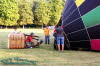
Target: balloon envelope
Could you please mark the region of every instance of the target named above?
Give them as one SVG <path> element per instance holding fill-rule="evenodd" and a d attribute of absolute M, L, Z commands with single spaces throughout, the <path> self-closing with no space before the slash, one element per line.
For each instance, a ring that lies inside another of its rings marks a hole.
<path fill-rule="evenodd" d="M 62 22 L 60 22 L 58 23 L 64 27 L 64 29 L 66 36 L 66 44 L 70 46 L 70 48 L 88 48 L 94 50 L 100 50 L 100 0 L 66 0 L 66 2 L 62 15 Z"/>

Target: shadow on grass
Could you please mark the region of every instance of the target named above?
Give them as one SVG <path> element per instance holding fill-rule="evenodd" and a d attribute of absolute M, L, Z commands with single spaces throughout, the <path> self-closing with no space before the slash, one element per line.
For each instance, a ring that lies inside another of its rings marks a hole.
<path fill-rule="evenodd" d="M 37 61 L 25 59 L 22 59 L 18 57 L 13 57 L 15 58 L 8 58 L 0 60 L 1 64 L 6 65 L 35 65 L 36 66 Z"/>

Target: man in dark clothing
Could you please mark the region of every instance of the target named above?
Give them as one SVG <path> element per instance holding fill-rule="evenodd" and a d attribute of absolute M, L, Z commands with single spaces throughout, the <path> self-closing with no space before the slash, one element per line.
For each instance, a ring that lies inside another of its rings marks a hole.
<path fill-rule="evenodd" d="M 62 26 L 58 26 L 56 29 L 57 36 L 56 40 L 57 40 L 58 51 L 60 51 L 60 43 L 62 46 L 62 51 L 64 51 L 64 33 L 63 35 L 64 32 Z"/>

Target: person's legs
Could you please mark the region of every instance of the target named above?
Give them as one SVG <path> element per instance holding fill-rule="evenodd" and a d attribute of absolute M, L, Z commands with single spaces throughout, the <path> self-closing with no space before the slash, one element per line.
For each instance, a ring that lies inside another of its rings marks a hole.
<path fill-rule="evenodd" d="M 31 46 L 34 47 L 41 45 L 43 42 L 44 41 L 40 39 L 37 43 L 38 44 Z"/>
<path fill-rule="evenodd" d="M 60 51 L 60 45 L 56 45 L 58 46 L 58 51 Z"/>
<path fill-rule="evenodd" d="M 36 45 L 32 45 L 31 47 L 35 47 L 40 45 L 40 43 L 38 41 Z"/>
<path fill-rule="evenodd" d="M 57 44 L 57 40 L 58 39 L 54 38 L 54 48 L 57 49 L 58 49 Z"/>
<path fill-rule="evenodd" d="M 46 37 L 48 38 L 48 44 L 50 44 L 50 36 Z"/>
<path fill-rule="evenodd" d="M 64 51 L 64 45 L 62 45 L 62 51 Z"/>
<path fill-rule="evenodd" d="M 60 51 L 60 37 L 57 37 L 57 41 L 58 51 Z"/>
<path fill-rule="evenodd" d="M 26 48 L 30 48 L 30 42 L 26 42 L 25 45 L 26 43 Z"/>
<path fill-rule="evenodd" d="M 35 45 L 34 42 L 31 42 L 31 46 Z"/>
<path fill-rule="evenodd" d="M 47 36 L 45 36 L 45 44 L 47 44 Z"/>
<path fill-rule="evenodd" d="M 44 40 L 40 39 L 37 41 L 41 44 L 44 42 L 42 41 Z"/>
<path fill-rule="evenodd" d="M 64 51 L 64 37 L 61 37 L 61 39 L 62 51 Z"/>

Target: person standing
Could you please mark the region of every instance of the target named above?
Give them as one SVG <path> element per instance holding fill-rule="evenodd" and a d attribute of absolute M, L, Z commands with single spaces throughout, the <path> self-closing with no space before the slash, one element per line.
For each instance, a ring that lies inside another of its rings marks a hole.
<path fill-rule="evenodd" d="M 22 33 L 21 32 L 20 30 L 18 33 L 17 28 L 18 27 L 14 27 L 14 31 L 10 32 L 16 34 Z"/>
<path fill-rule="evenodd" d="M 57 35 L 56 37 L 57 34 L 55 29 L 57 28 L 55 27 L 53 34 L 54 38 L 54 48 L 57 49 L 57 40 L 56 42 Z"/>
<path fill-rule="evenodd" d="M 62 46 L 62 51 L 64 51 L 64 33 L 63 35 L 64 32 L 62 26 L 58 26 L 56 29 L 57 36 L 56 34 L 57 38 L 56 36 L 57 43 L 58 51 L 60 51 L 60 43 Z"/>
<path fill-rule="evenodd" d="M 14 31 L 10 32 L 8 35 L 9 38 L 11 34 L 18 34 L 22 32 L 20 30 L 18 33 L 17 28 L 18 27 L 14 27 Z"/>
<path fill-rule="evenodd" d="M 45 44 L 50 44 L 50 30 L 47 26 L 44 30 L 45 38 Z"/>

